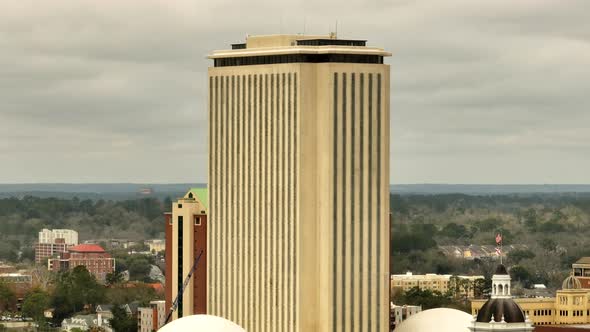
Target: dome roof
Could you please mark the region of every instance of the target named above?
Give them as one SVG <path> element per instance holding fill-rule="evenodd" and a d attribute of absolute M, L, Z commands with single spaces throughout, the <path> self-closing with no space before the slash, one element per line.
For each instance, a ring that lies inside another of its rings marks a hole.
<path fill-rule="evenodd" d="M 443 308 L 439 308 L 435 309 L 430 309 L 411 316 L 396 327 L 395 332 L 430 332 L 434 331 L 441 332 L 468 332 L 473 319 L 473 317 L 467 313 L 455 309 Z"/>
<path fill-rule="evenodd" d="M 508 273 L 506 268 L 503 264 L 499 264 L 501 265 L 498 265 L 494 274 L 497 275 L 508 275 Z"/>
<path fill-rule="evenodd" d="M 575 277 L 571 275 L 565 279 L 562 284 L 562 289 L 565 290 L 571 290 L 580 289 L 582 288 L 581 283 L 578 278 Z"/>
<path fill-rule="evenodd" d="M 492 298 L 487 301 L 478 312 L 477 318 L 477 322 L 482 322 L 487 323 L 491 321 L 493 315 L 495 322 L 501 322 L 503 317 L 505 322 L 510 323 L 514 323 L 525 322 L 525 317 L 522 310 L 516 302 L 509 298 Z"/>
<path fill-rule="evenodd" d="M 245 332 L 245 330 L 234 323 L 230 321 L 220 317 L 208 315 L 191 315 L 173 321 L 167 324 L 157 331 L 160 332 L 175 332 L 192 331 L 215 332 Z"/>

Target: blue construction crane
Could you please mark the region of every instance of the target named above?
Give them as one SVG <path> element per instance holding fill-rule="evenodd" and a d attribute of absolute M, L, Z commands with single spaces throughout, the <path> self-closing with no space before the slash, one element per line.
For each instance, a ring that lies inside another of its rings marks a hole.
<path fill-rule="evenodd" d="M 190 279 L 195 271 L 202 255 L 203 254 L 203 250 L 201 250 L 198 256 L 195 260 L 191 269 L 184 281 L 182 287 L 179 291 L 172 305 L 164 323 L 164 325 L 168 323 L 172 316 L 174 312 L 178 307 L 179 303 L 182 302 L 182 296 L 187 286 L 190 281 Z"/>

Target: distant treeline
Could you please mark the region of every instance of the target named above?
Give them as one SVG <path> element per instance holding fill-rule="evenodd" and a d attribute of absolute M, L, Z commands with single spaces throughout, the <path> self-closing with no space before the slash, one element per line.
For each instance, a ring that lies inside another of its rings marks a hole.
<path fill-rule="evenodd" d="M 163 238 L 164 226 L 163 213 L 171 209 L 171 197 L 161 200 L 154 198 L 147 198 L 121 201 L 80 199 L 44 198 L 26 196 L 22 198 L 8 198 L 0 199 L 0 260 L 20 261 L 31 260 L 34 254 L 32 246 L 38 238 L 38 232 L 44 228 L 52 229 L 59 228 L 73 229 L 79 232 L 80 241 L 103 238 L 121 238 L 133 240 L 141 240 L 155 238 Z"/>
<path fill-rule="evenodd" d="M 578 257 L 590 254 L 590 221 L 590 193 L 570 194 L 555 194 L 468 195 L 462 194 L 391 194 L 390 201 L 393 220 L 391 227 L 392 271 L 398 273 L 411 269 L 415 272 L 466 273 L 483 273 L 482 268 L 489 269 L 489 265 L 472 265 L 446 257 L 437 248 L 442 245 L 493 245 L 495 233 L 503 233 L 505 244 L 524 244 L 533 252 L 519 253 L 520 257 L 507 263 L 516 262 L 538 280 L 547 280 L 556 283 Z M 161 198 L 154 197 L 123 200 L 67 198 L 43 198 L 31 196 L 0 198 L 0 260 L 24 261 L 33 259 L 32 246 L 42 228 L 68 228 L 78 230 L 81 240 L 107 238 L 125 238 L 131 240 L 163 238 L 164 224 L 163 213 L 170 210 L 172 201 L 176 196 Z M 548 271 L 557 271 L 555 275 L 547 275 Z"/>
<path fill-rule="evenodd" d="M 525 286 L 534 283 L 543 283 L 557 287 L 571 269 L 571 264 L 580 257 L 590 255 L 590 194 L 585 193 L 569 194 L 556 194 L 469 195 L 457 194 L 423 195 L 391 195 L 390 202 L 393 215 L 391 228 L 392 272 L 403 273 L 409 270 L 420 273 L 480 274 L 488 275 L 497 263 L 490 261 L 460 259 L 443 255 L 437 246 L 446 245 L 495 245 L 495 234 L 502 233 L 505 244 L 524 244 L 528 249 L 524 251 L 515 251 L 506 262 L 515 274 L 514 278 Z"/>

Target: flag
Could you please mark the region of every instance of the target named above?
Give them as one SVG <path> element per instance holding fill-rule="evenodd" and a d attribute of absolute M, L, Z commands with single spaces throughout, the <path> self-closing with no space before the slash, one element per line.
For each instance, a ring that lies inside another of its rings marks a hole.
<path fill-rule="evenodd" d="M 502 252 L 501 254 L 501 249 L 497 247 L 496 250 L 496 254 L 499 256 L 501 256 Z"/>
<path fill-rule="evenodd" d="M 499 234 L 497 234 L 495 239 L 497 244 L 501 244 L 502 242 L 502 238 L 501 234 L 497 233 Z"/>

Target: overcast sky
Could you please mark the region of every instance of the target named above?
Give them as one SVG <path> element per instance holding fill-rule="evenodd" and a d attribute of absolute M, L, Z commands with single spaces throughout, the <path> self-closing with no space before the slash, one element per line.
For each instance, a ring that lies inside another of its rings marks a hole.
<path fill-rule="evenodd" d="M 590 183 L 590 1 L 547 0 L 439 1 L 380 0 L 364 1 L 224 0 L 158 1 L 0 0 L 0 183 L 44 182 L 207 182 L 206 70 L 210 63 L 205 57 L 210 50 L 227 48 L 230 43 L 243 41 L 247 34 L 301 33 L 329 33 L 337 20 L 339 37 L 360 38 L 394 53 L 386 62 L 391 65 L 391 183 Z"/>

